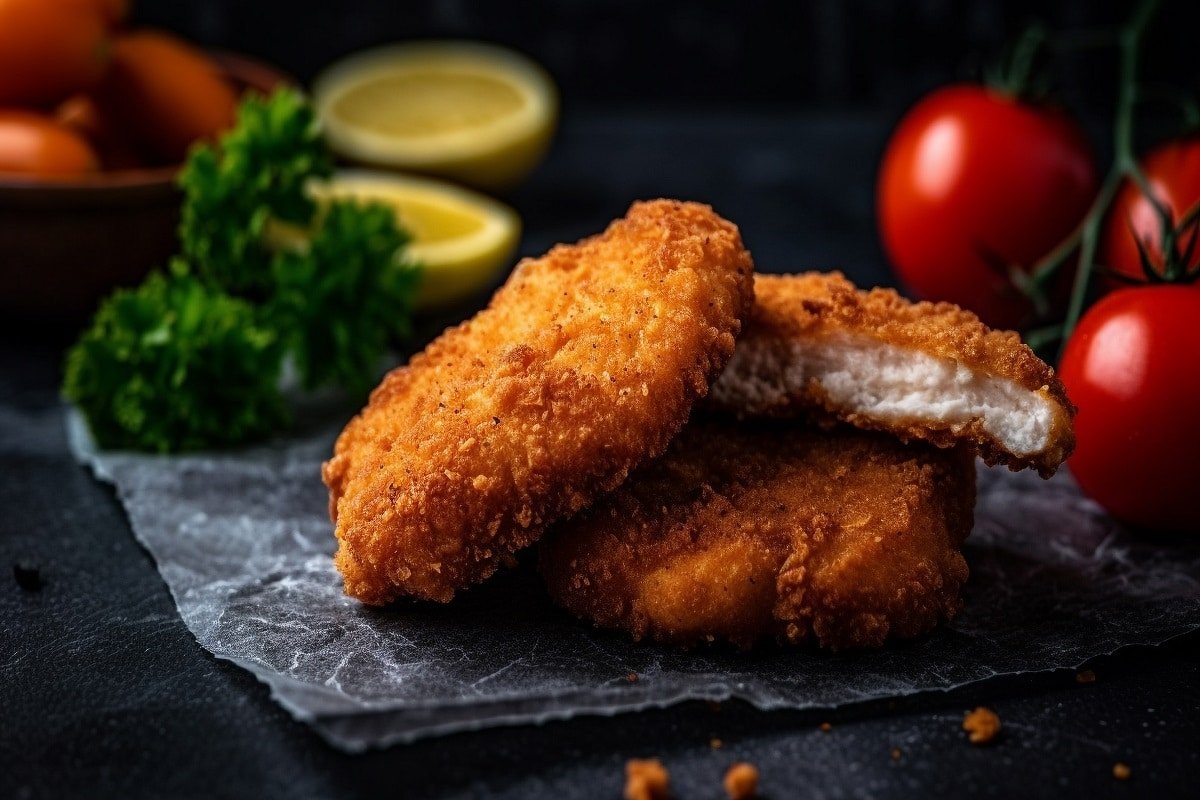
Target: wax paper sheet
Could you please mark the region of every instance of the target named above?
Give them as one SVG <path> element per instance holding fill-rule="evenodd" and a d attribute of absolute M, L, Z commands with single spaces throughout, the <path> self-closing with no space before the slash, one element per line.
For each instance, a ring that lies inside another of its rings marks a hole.
<path fill-rule="evenodd" d="M 742 654 L 723 648 L 682 651 L 629 641 L 621 634 L 596 631 L 552 607 L 530 562 L 464 594 L 451 605 L 403 603 L 387 609 L 367 608 L 345 597 L 330 558 L 334 544 L 318 467 L 331 448 L 336 429 L 234 454 L 165 457 L 95 451 L 80 419 L 71 412 L 67 423 L 75 452 L 99 477 L 114 484 L 137 537 L 155 559 L 187 626 L 204 648 L 253 672 L 285 708 L 339 748 L 352 751 L 456 731 L 593 714 L 612 714 L 695 699 L 739 698 L 763 709 L 825 707 L 951 688 L 997 675 L 1070 667 L 1125 645 L 1158 643 L 1200 627 L 1200 547 L 1152 541 L 1123 531 L 1081 494 L 1065 473 L 1047 482 L 1033 475 L 981 468 L 976 524 L 966 549 L 972 572 L 959 618 L 928 637 L 870 652 L 840 653 L 774 648 Z"/>

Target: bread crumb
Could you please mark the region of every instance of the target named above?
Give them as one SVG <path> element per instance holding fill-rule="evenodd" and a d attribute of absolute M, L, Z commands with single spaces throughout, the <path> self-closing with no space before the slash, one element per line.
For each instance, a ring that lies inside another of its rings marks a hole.
<path fill-rule="evenodd" d="M 664 800 L 668 799 L 669 773 L 659 759 L 629 759 L 625 765 L 626 781 L 624 791 L 624 800 Z"/>
<path fill-rule="evenodd" d="M 713 749 L 720 749 L 723 745 L 722 740 L 714 737 L 710 741 L 710 747 Z"/>
<path fill-rule="evenodd" d="M 1118 780 L 1124 781 L 1129 779 L 1131 775 L 1131 770 L 1129 766 L 1122 762 L 1116 762 L 1113 766 L 1112 771 L 1113 777 Z"/>
<path fill-rule="evenodd" d="M 751 764 L 744 762 L 736 762 L 727 771 L 723 781 L 725 790 L 731 800 L 748 800 L 756 795 L 758 785 L 759 775 L 757 768 Z"/>
<path fill-rule="evenodd" d="M 903 755 L 903 751 L 899 747 L 891 749 L 890 756 L 893 761 L 899 761 Z"/>
<path fill-rule="evenodd" d="M 629 672 L 626 676 L 626 680 L 630 683 L 636 683 L 639 679 L 639 675 L 635 672 Z"/>
<path fill-rule="evenodd" d="M 1086 669 L 1076 673 L 1075 679 L 1078 684 L 1093 684 L 1096 680 L 1096 675 L 1094 671 L 1090 669 Z"/>
<path fill-rule="evenodd" d="M 833 727 L 830 722 L 824 722 L 820 724 L 819 729 L 823 732 L 830 732 Z"/>
<path fill-rule="evenodd" d="M 995 712 L 985 707 L 978 707 L 974 710 L 966 714 L 962 724 L 963 729 L 968 732 L 969 741 L 973 744 L 982 745 L 992 742 L 1001 731 L 1001 720 Z"/>

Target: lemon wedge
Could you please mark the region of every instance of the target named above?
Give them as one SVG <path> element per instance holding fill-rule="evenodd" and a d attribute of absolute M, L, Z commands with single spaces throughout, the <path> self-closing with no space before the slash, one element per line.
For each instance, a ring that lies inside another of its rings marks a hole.
<path fill-rule="evenodd" d="M 398 223 L 413 236 L 406 253 L 422 266 L 422 279 L 415 301 L 417 310 L 441 307 L 474 294 L 496 278 L 501 270 L 509 265 L 520 238 L 521 222 L 515 211 L 500 202 L 470 190 L 435 179 L 366 170 L 339 171 L 330 181 L 312 186 L 311 191 L 318 200 L 336 198 L 378 202 L 394 207 Z"/>
<path fill-rule="evenodd" d="M 492 45 L 457 41 L 430 41 L 389 46 L 353 55 L 329 67 L 314 83 L 314 101 L 328 141 L 335 152 L 353 161 L 445 176 L 488 190 L 510 188 L 527 175 L 543 158 L 556 127 L 558 100 L 554 83 L 540 66 L 516 52 Z"/>

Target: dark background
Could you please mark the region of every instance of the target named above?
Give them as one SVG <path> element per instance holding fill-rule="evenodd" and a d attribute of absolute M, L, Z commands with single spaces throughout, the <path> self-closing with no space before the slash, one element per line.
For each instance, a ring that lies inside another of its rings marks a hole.
<path fill-rule="evenodd" d="M 786 109 L 902 108 L 931 87 L 954 79 L 970 78 L 1034 20 L 1073 35 L 1110 29 L 1127 17 L 1135 3 L 1098 0 L 911 0 L 710 1 L 578 0 L 521 3 L 478 0 L 345 0 L 316 3 L 291 0 L 137 0 L 135 22 L 172 28 L 205 45 L 239 50 L 270 60 L 306 80 L 335 58 L 366 46 L 412 38 L 463 37 L 495 41 L 526 52 L 547 67 L 561 86 L 566 103 L 645 106 L 755 105 Z M 1200 27 L 1200 5 L 1190 0 L 1166 0 L 1144 59 L 1150 80 L 1197 81 L 1196 34 Z M 1111 94 L 1111 52 L 1070 50 L 1059 53 L 1063 95 L 1069 104 L 1101 102 Z"/>
<path fill-rule="evenodd" d="M 134 541 L 118 499 L 73 460 L 66 447 L 57 392 L 65 331 L 33 336 L 24 327 L 0 338 L 0 567 L 20 561 L 38 567 L 45 586 L 33 593 L 0 575 L 0 798 L 145 797 L 247 798 L 370 797 L 617 798 L 625 758 L 659 755 L 671 769 L 677 798 L 720 797 L 719 776 L 734 758 L 760 765 L 766 797 L 1194 797 L 1200 769 L 1200 635 L 1157 648 L 1134 648 L 1093 661 L 1097 683 L 1080 686 L 1073 670 L 989 679 L 957 691 L 830 711 L 763 713 L 738 704 L 690 704 L 660 711 L 455 735 L 359 756 L 339 754 L 276 705 L 250 674 L 201 650 L 185 627 L 148 555 Z M 372 44 L 417 37 L 478 37 L 515 46 L 545 64 L 562 87 L 562 130 L 546 163 L 508 199 L 524 217 L 524 255 L 597 231 L 636 198 L 662 195 L 709 201 L 739 225 L 761 268 L 842 267 L 862 283 L 890 281 L 873 225 L 872 188 L 880 152 L 899 115 L 929 88 L 967 76 L 1037 15 L 1055 27 L 1078 30 L 1110 25 L 1127 14 L 1131 3 L 861 0 L 796 3 L 562 0 L 553 3 L 230 0 L 136 0 L 135 23 L 165 26 L 207 46 L 242 51 L 282 66 L 305 81 L 338 55 Z M 1146 64 L 1153 79 L 1197 86 L 1200 2 L 1168 0 L 1151 37 Z M 1106 147 L 1103 121 L 1112 85 L 1111 50 L 1072 54 L 1059 63 L 1062 102 L 1085 119 L 1101 154 Z M 963 712 L 981 703 L 997 709 L 1006 731 L 992 748 L 970 747 L 959 730 Z M 1151 107 L 1156 135 L 1171 127 L 1166 107 Z M 1110 772 L 1116 760 L 1131 764 L 1132 780 L 1117 783 Z"/>

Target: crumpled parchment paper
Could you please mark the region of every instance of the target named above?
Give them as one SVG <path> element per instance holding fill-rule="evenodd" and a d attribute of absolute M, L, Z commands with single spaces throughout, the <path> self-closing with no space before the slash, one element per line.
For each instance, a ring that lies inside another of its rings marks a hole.
<path fill-rule="evenodd" d="M 1035 475 L 981 468 L 976 524 L 966 549 L 972 572 L 959 618 L 926 638 L 869 652 L 833 654 L 810 650 L 765 649 L 747 655 L 716 648 L 687 652 L 632 642 L 620 634 L 595 631 L 551 606 L 530 563 L 463 594 L 450 606 L 410 603 L 374 610 L 345 597 L 331 559 L 334 543 L 318 466 L 331 450 L 335 429 L 240 453 L 165 457 L 95 450 L 79 415 L 69 412 L 67 422 L 74 452 L 102 479 L 115 485 L 137 538 L 152 554 L 186 624 L 204 648 L 253 672 L 290 713 L 311 725 L 334 746 L 352 751 L 457 731 L 591 714 L 612 714 L 693 699 L 740 698 L 763 709 L 824 707 L 945 689 L 998 675 L 1070 667 L 1125 645 L 1158 643 L 1200 627 L 1200 546 L 1150 542 L 1122 530 L 1080 493 L 1065 473 L 1045 483 Z"/>

